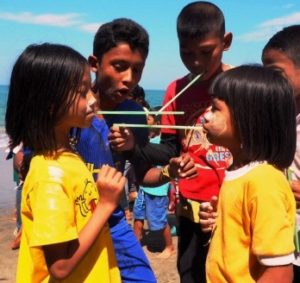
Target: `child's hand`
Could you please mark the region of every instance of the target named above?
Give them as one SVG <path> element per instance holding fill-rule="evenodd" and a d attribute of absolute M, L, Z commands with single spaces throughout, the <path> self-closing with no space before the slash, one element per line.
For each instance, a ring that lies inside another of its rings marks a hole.
<path fill-rule="evenodd" d="M 176 178 L 184 178 L 188 179 L 196 177 L 198 174 L 193 159 L 188 155 L 190 154 L 185 153 L 179 157 L 170 159 L 169 164 L 169 172 L 171 177 Z"/>
<path fill-rule="evenodd" d="M 300 182 L 298 181 L 291 181 L 290 184 L 291 187 L 296 201 L 297 207 L 298 208 L 300 208 Z"/>
<path fill-rule="evenodd" d="M 215 196 L 213 196 L 210 202 L 201 203 L 198 215 L 199 214 L 201 229 L 204 232 L 211 232 L 216 222 L 217 214 L 217 206 L 218 198 Z"/>
<path fill-rule="evenodd" d="M 100 171 L 98 174 L 97 182 L 96 182 L 98 189 L 100 197 L 100 199 L 99 203 L 106 204 L 111 204 L 116 207 L 118 204 L 124 187 L 126 182 L 126 178 L 122 175 L 122 173 L 111 167 L 107 165 L 103 165 L 105 166 L 102 166 Z"/>
<path fill-rule="evenodd" d="M 135 145 L 135 139 L 133 134 L 132 131 L 127 128 L 112 126 L 110 129 L 111 132 L 108 136 L 109 141 L 111 146 L 113 150 L 118 151 L 128 151 L 133 149 Z"/>

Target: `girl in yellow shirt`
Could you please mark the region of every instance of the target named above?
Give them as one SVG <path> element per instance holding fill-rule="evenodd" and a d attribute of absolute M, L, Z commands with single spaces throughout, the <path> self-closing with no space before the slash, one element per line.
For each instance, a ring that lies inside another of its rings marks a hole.
<path fill-rule="evenodd" d="M 6 114 L 6 130 L 11 140 L 11 149 L 22 142 L 24 147 L 32 150 L 33 154 L 27 176 L 23 187 L 21 208 L 23 228 L 17 273 L 17 282 L 120 282 L 120 276 L 114 255 L 110 234 L 106 221 L 117 206 L 126 179 L 112 167 L 104 166 L 99 174 L 96 185 L 91 174 L 75 151 L 69 137 L 71 129 L 75 127 L 88 127 L 94 115 L 92 102 L 90 74 L 88 64 L 82 55 L 67 46 L 46 43 L 39 45 L 29 45 L 17 60 L 12 71 Z"/>
<path fill-rule="evenodd" d="M 207 230 L 213 230 L 206 264 L 207 282 L 244 282 L 258 282 L 287 283 L 292 282 L 293 274 L 294 246 L 293 239 L 295 220 L 295 201 L 288 182 L 283 172 L 293 161 L 296 143 L 295 107 L 292 88 L 280 72 L 259 66 L 242 66 L 227 71 L 217 77 L 211 86 L 212 107 L 206 114 L 203 126 L 210 142 L 228 148 L 233 155 L 233 163 L 227 170 L 220 192 L 217 208 L 217 217 L 214 211 L 215 198 L 210 204 L 202 205 L 202 211 L 200 215 L 202 227 Z"/>

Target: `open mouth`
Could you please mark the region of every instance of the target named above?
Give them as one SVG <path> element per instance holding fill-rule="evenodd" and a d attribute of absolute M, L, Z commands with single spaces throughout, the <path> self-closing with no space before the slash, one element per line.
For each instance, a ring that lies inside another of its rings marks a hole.
<path fill-rule="evenodd" d="M 129 89 L 122 89 L 118 90 L 118 93 L 122 96 L 126 96 L 126 98 L 129 94 Z"/>

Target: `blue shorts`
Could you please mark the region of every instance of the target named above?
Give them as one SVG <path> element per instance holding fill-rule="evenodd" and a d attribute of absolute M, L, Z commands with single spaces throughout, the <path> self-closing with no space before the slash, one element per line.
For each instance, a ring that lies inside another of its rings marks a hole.
<path fill-rule="evenodd" d="M 149 230 L 154 231 L 161 230 L 166 227 L 167 223 L 168 197 L 166 196 L 155 196 L 144 192 L 142 188 L 139 189 L 138 195 L 135 201 L 133 211 L 133 215 L 135 220 L 142 220 L 147 219 L 149 227 Z"/>

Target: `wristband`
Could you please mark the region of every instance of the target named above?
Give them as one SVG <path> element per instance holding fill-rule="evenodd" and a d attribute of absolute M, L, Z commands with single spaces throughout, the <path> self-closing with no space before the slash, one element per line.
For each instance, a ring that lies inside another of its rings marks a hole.
<path fill-rule="evenodd" d="M 167 166 L 162 167 L 161 172 L 162 176 L 164 176 L 168 178 L 168 179 L 172 179 L 169 173 L 169 165 L 165 165 Z"/>

